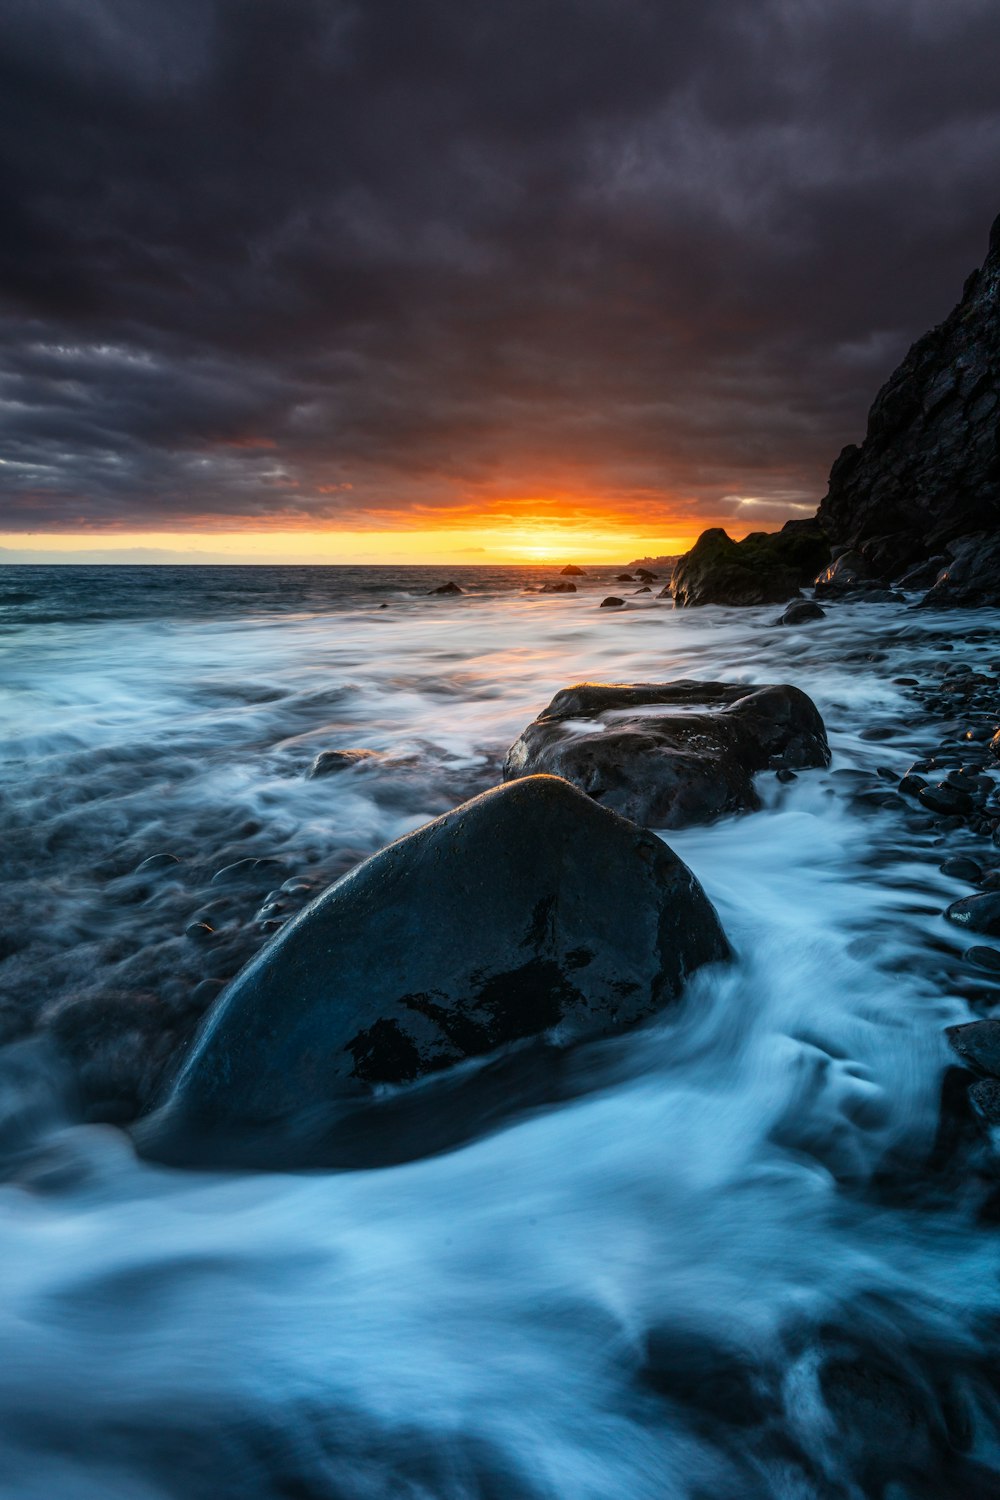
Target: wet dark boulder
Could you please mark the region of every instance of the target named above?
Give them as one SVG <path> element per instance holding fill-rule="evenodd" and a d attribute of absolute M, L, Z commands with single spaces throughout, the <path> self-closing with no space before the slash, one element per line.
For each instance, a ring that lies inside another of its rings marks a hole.
<path fill-rule="evenodd" d="M 944 913 L 948 920 L 961 926 L 972 932 L 993 936 L 1000 936 L 1000 892 L 987 892 L 982 894 L 963 898 L 951 904 Z"/>
<path fill-rule="evenodd" d="M 575 565 L 569 564 L 560 570 L 562 576 L 577 576 L 581 577 L 586 576 L 585 570 Z"/>
<path fill-rule="evenodd" d="M 136 1129 L 140 1150 L 159 1159 L 195 1164 L 227 1160 L 291 1165 L 317 1159 L 317 1140 L 336 1128 L 338 1113 L 370 1105 L 381 1089 L 408 1084 L 532 1037 L 559 1044 L 620 1031 L 676 999 L 695 968 L 728 957 L 728 945 L 713 908 L 692 873 L 661 840 L 592 802 L 557 777 L 533 777 L 487 792 L 377 853 L 340 880 L 288 924 L 230 985 L 214 1006 L 160 1111 Z"/>
<path fill-rule="evenodd" d="M 717 527 L 702 533 L 694 547 L 678 561 L 672 580 L 673 598 L 679 607 L 713 604 L 747 606 L 785 602 L 799 595 L 800 586 L 810 581 L 829 558 L 829 544 L 820 529 L 812 522 L 789 522 L 779 533 L 753 533 L 737 543 L 723 530 Z"/>
<path fill-rule="evenodd" d="M 564 777 L 603 805 L 649 827 L 672 828 L 706 821 L 726 813 L 756 809 L 760 803 L 751 776 L 769 767 L 801 768 L 827 766 L 830 756 L 822 719 L 810 699 L 794 686 L 751 686 L 689 681 L 671 683 L 614 685 L 582 684 L 561 690 L 508 751 L 503 771 L 507 781 L 544 771 Z"/>
<path fill-rule="evenodd" d="M 787 606 L 783 613 L 775 623 L 784 626 L 796 626 L 826 617 L 826 611 L 818 604 L 810 600 L 796 600 Z"/>
<path fill-rule="evenodd" d="M 992 1018 L 958 1025 L 947 1028 L 947 1034 L 950 1044 L 966 1065 L 977 1073 L 1000 1078 L 1000 1020 Z"/>
<path fill-rule="evenodd" d="M 623 606 L 625 602 L 623 598 L 616 596 L 607 596 L 601 602 L 600 608 L 613 608 Z"/>
<path fill-rule="evenodd" d="M 1000 534 L 979 533 L 953 541 L 950 545 L 950 558 L 940 570 L 922 601 L 923 607 L 936 608 L 995 606 L 1000 604 Z"/>
<path fill-rule="evenodd" d="M 627 572 L 617 574 L 615 577 L 615 581 L 622 582 L 632 582 L 637 581 L 635 576 Z"/>
<path fill-rule="evenodd" d="M 871 581 L 871 574 L 865 557 L 858 551 L 850 550 L 841 553 L 815 578 L 815 587 L 817 594 L 842 593 L 868 587 Z"/>
<path fill-rule="evenodd" d="M 464 594 L 464 590 L 454 582 L 450 581 L 428 591 L 428 597 L 439 596 L 455 596 Z"/>
<path fill-rule="evenodd" d="M 543 584 L 540 591 L 543 593 L 556 593 L 561 594 L 577 592 L 577 586 L 569 581 L 564 582 L 548 582 Z"/>

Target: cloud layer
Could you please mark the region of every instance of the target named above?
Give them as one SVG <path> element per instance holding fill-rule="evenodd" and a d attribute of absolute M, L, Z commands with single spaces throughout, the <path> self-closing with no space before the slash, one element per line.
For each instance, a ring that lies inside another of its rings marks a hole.
<path fill-rule="evenodd" d="M 358 0 L 49 0 L 43 7 L 14 0 L 0 25 L 0 530 L 400 523 L 531 511 L 545 495 L 621 513 L 776 518 L 817 501 L 836 450 L 860 435 L 870 398 L 913 338 L 949 311 L 1000 207 L 1000 94 L 995 83 L 1000 14 L 992 0 L 843 0 L 838 6 L 770 0 Z"/>

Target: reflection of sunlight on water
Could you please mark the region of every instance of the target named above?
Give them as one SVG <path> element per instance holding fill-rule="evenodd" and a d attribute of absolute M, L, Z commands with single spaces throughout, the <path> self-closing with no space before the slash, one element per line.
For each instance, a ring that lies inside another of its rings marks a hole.
<path fill-rule="evenodd" d="M 796 1497 L 862 1495 L 817 1383 L 818 1351 L 833 1342 L 886 1352 L 923 1401 L 992 1410 L 978 1362 L 997 1308 L 993 1243 L 954 1208 L 889 1207 L 868 1189 L 887 1153 L 920 1159 L 934 1134 L 944 1024 L 965 1014 L 923 948 L 948 882 L 919 864 L 894 823 L 854 811 L 827 772 L 784 786 L 762 777 L 765 811 L 668 835 L 717 903 L 739 961 L 696 976 L 681 1007 L 645 1029 L 593 1049 L 593 1091 L 441 1157 L 375 1173 L 192 1177 L 139 1165 L 108 1128 L 49 1129 L 11 1165 L 0 1238 L 6 1293 L 0 1315 L 1 1492 L 26 1500 L 241 1496 L 433 1497 Z M 120 969 L 92 933 L 142 935 L 161 972 L 175 954 L 178 891 L 200 860 L 208 880 L 239 834 L 242 852 L 279 855 L 292 875 L 346 849 L 358 857 L 495 779 L 501 753 L 558 689 L 578 680 L 792 681 L 811 693 L 832 726 L 838 766 L 902 765 L 919 736 L 874 745 L 858 738 L 871 715 L 907 718 L 895 664 L 930 652 L 945 623 L 879 606 L 840 607 L 815 634 L 771 627 L 776 611 L 597 610 L 603 581 L 576 596 L 398 600 L 294 617 L 40 626 L 12 664 L 15 713 L 8 725 L 7 848 L 32 847 L 35 870 L 50 878 L 43 928 L 53 986 L 74 962 L 112 981 Z M 95 868 L 124 846 L 132 859 L 169 847 L 186 862 L 174 885 L 94 906 Z M 364 746 L 387 757 L 319 781 L 304 775 L 318 749 Z M 665 1368 L 652 1384 L 640 1374 L 653 1336 L 684 1354 L 682 1396 Z M 848 658 L 868 641 L 887 658 L 875 667 Z M 717 1395 L 701 1408 L 692 1382 L 699 1367 Z M 741 1426 L 730 1409 L 739 1391 L 758 1415 Z M 875 954 L 858 957 L 858 933 L 878 935 Z"/>

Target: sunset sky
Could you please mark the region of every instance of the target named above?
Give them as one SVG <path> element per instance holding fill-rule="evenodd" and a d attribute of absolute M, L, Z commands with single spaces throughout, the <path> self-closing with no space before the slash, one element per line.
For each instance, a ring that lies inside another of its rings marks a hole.
<path fill-rule="evenodd" d="M 683 550 L 706 524 L 724 524 L 737 536 L 814 510 L 839 447 L 861 437 L 870 400 L 915 336 L 946 315 L 983 252 L 1000 199 L 1000 7 L 991 0 L 408 0 L 11 0 L 0 12 L 0 562 L 52 558 L 295 561 L 596 561 Z"/>

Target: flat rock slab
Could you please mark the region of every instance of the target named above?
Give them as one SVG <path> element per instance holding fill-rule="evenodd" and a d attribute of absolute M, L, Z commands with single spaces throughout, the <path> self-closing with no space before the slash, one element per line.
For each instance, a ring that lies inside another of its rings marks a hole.
<path fill-rule="evenodd" d="M 754 773 L 769 768 L 797 769 L 829 765 L 830 754 L 822 718 L 808 696 L 790 685 L 749 686 L 684 680 L 665 684 L 582 684 L 563 689 L 509 749 L 503 772 L 508 781 L 542 772 L 565 777 L 594 800 L 638 823 L 657 828 L 675 828 L 708 821 L 723 814 L 756 809 L 760 804 L 752 779 Z"/>
<path fill-rule="evenodd" d="M 291 921 L 219 997 L 162 1108 L 135 1131 L 140 1151 L 155 1158 L 185 1164 L 236 1162 L 290 1166 L 314 1160 L 311 1131 L 327 1130 L 339 1104 L 349 1111 L 387 1085 L 404 1085 L 527 1038 L 542 1037 L 555 1044 L 616 1032 L 650 1015 L 679 995 L 690 972 L 730 955 L 717 915 L 692 873 L 661 840 L 592 802 L 562 779 L 538 776 L 493 789 L 396 842 L 355 868 Z"/>

